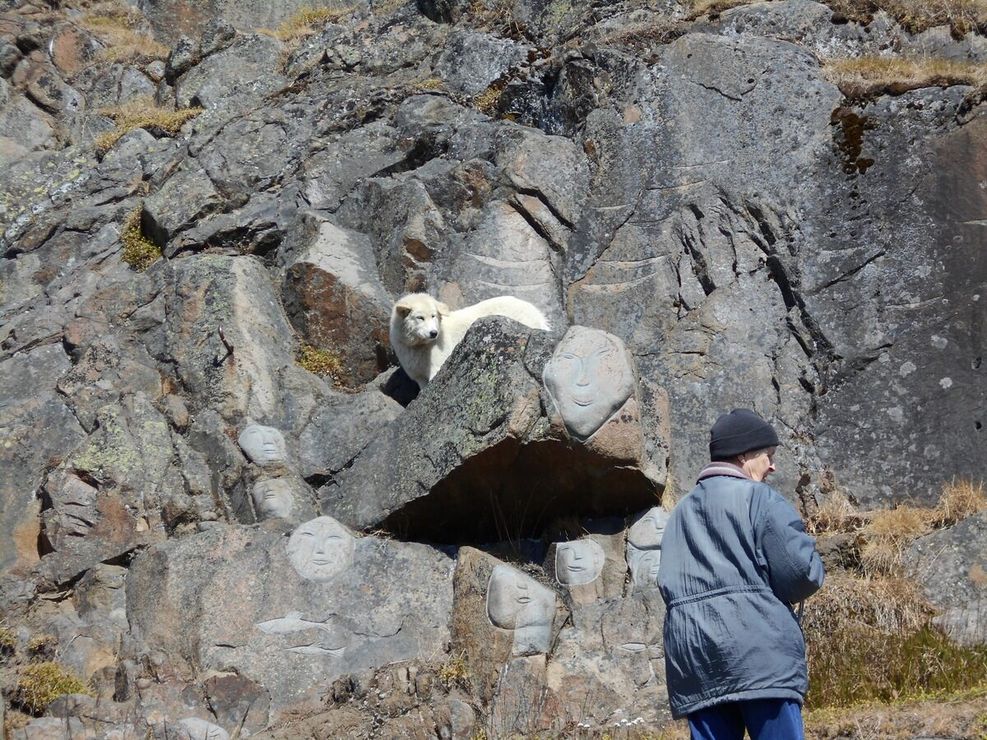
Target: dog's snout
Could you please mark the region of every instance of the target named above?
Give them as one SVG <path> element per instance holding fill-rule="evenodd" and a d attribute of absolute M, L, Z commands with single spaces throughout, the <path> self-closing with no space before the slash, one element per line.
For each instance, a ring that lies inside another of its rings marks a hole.
<path fill-rule="evenodd" d="M 433 329 L 429 331 L 429 337 L 435 339 L 438 335 L 438 330 L 434 329 Z"/>

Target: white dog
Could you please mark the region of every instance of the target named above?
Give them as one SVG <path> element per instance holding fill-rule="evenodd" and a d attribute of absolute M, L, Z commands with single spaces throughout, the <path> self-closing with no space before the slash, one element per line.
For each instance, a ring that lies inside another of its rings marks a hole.
<path fill-rule="evenodd" d="M 412 293 L 400 298 L 393 308 L 390 323 L 390 341 L 405 372 L 422 388 L 431 380 L 473 323 L 480 318 L 493 315 L 505 316 L 532 328 L 546 330 L 550 328 L 548 321 L 539 309 L 526 301 L 510 296 L 495 297 L 455 311 L 426 293 Z"/>

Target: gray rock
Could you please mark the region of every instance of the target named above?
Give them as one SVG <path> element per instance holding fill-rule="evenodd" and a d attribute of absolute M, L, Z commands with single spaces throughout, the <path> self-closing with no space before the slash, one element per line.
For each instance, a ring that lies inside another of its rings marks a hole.
<path fill-rule="evenodd" d="M 181 76 L 176 82 L 175 89 L 177 103 L 180 108 L 199 107 L 214 109 L 240 110 L 257 103 L 262 96 L 275 90 L 288 81 L 280 74 L 278 62 L 281 46 L 276 39 L 262 35 L 252 35 L 238 38 L 232 45 L 204 59 Z"/>
<path fill-rule="evenodd" d="M 0 111 L 0 129 L 7 133 L 0 137 L 0 163 L 7 166 L 27 153 L 40 149 L 52 147 L 56 141 L 56 132 L 55 125 L 50 116 L 35 106 L 32 102 L 22 95 L 13 93 Z"/>
<path fill-rule="evenodd" d="M 142 226 L 153 241 L 172 255 L 187 244 L 177 241 L 181 232 L 189 230 L 202 218 L 222 207 L 224 199 L 201 166 L 193 160 L 188 165 L 180 167 L 158 190 L 145 200 L 142 215 Z"/>
<path fill-rule="evenodd" d="M 4 389 L 0 411 L 0 464 L 5 472 L 0 478 L 0 501 L 2 505 L 0 520 L 0 565 L 4 572 L 22 572 L 38 561 L 38 549 L 40 501 L 37 494 L 47 469 L 58 465 L 84 437 L 83 430 L 55 389 L 58 378 L 70 368 L 70 361 L 60 346 L 51 344 L 15 356 L 0 363 L 0 384 Z"/>
<path fill-rule="evenodd" d="M 906 566 L 919 581 L 927 598 L 941 610 L 934 620 L 952 638 L 963 644 L 976 645 L 987 643 L 987 513 L 980 513 L 969 517 L 955 525 L 920 538 L 908 550 L 905 556 Z"/>
<path fill-rule="evenodd" d="M 559 337 L 545 332 L 526 333 L 519 324 L 492 317 L 475 323 L 436 377 L 400 417 L 381 432 L 333 482 L 321 490 L 325 510 L 353 527 L 384 526 L 405 536 L 441 542 L 485 542 L 535 533 L 555 516 L 627 513 L 655 504 L 659 481 L 648 477 L 654 472 L 643 458 L 641 425 L 648 424 L 633 407 L 609 420 L 585 446 L 568 439 L 561 418 L 542 416 L 549 404 L 543 399 L 540 375 Z M 499 470 L 496 476 L 484 471 Z"/>
<path fill-rule="evenodd" d="M 191 395 L 194 405 L 214 409 L 229 421 L 236 422 L 249 415 L 255 421 L 281 427 L 285 403 L 279 388 L 278 374 L 284 366 L 293 363 L 292 332 L 272 286 L 270 277 L 259 260 L 251 257 L 232 257 L 212 255 L 197 255 L 176 261 L 168 277 L 167 313 L 170 318 L 164 328 L 165 355 L 186 388 L 194 389 Z"/>
<path fill-rule="evenodd" d="M 314 233 L 308 246 L 287 269 L 283 291 L 285 309 L 293 326 L 310 345 L 330 352 L 341 364 L 337 380 L 347 386 L 358 386 L 373 379 L 388 366 L 388 325 L 392 300 L 378 278 L 371 242 L 364 235 L 340 229 L 328 221 L 315 221 L 310 228 Z"/>
<path fill-rule="evenodd" d="M 128 586 L 128 611 L 135 633 L 149 649 L 162 650 L 203 670 L 232 670 L 270 691 L 273 716 L 340 676 L 370 668 L 439 653 L 448 639 L 448 618 L 452 604 L 451 560 L 430 547 L 368 537 L 355 539 L 338 529 L 341 546 L 321 539 L 294 551 L 279 534 L 239 528 L 222 528 L 151 549 L 134 561 Z M 321 563 L 325 547 L 345 547 L 348 554 L 331 573 Z M 232 610 L 230 586 L 238 594 Z M 292 565 L 295 557 L 302 574 Z"/>
<path fill-rule="evenodd" d="M 527 59 L 529 48 L 515 42 L 488 34 L 470 31 L 456 31 L 450 35 L 446 46 L 434 69 L 450 89 L 471 96 L 478 95 L 503 76 L 514 66 Z"/>

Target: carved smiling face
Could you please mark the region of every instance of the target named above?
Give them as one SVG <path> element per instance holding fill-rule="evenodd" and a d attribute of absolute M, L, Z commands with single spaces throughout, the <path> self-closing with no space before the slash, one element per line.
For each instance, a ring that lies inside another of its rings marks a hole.
<path fill-rule="evenodd" d="M 634 391 L 634 377 L 625 347 L 620 339 L 603 331 L 580 326 L 574 326 L 569 328 L 544 369 L 543 382 L 572 436 L 583 441 L 593 435 L 626 401 Z"/>
<path fill-rule="evenodd" d="M 333 518 L 322 516 L 304 523 L 296 528 L 289 539 L 287 550 L 290 561 L 299 575 L 306 579 L 316 581 L 326 581 L 345 569 L 352 563 L 355 545 L 353 536 Z"/>
<path fill-rule="evenodd" d="M 581 585 L 590 583 L 597 579 L 602 571 L 605 559 L 604 551 L 598 543 L 590 539 L 584 539 L 569 542 L 559 543 L 556 548 L 556 577 L 559 583 L 567 585 Z"/>

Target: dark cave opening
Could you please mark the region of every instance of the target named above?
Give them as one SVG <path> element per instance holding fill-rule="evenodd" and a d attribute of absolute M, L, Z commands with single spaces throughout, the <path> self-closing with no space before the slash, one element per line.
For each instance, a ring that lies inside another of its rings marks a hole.
<path fill-rule="evenodd" d="M 636 467 L 616 465 L 614 461 L 581 445 L 552 440 L 523 444 L 517 439 L 509 438 L 464 462 L 423 496 L 394 511 L 380 526 L 404 540 L 454 545 L 477 545 L 541 537 L 546 529 L 585 518 L 622 517 L 657 505 L 661 499 L 661 488 Z"/>

